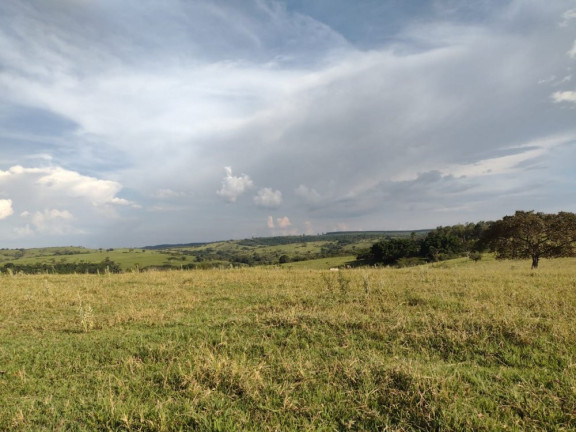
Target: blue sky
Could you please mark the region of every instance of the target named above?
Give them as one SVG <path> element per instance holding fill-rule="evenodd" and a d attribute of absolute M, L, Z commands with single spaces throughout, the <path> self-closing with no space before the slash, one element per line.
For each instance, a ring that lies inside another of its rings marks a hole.
<path fill-rule="evenodd" d="M 576 0 L 414 0 L 293 0 L 206 1 L 202 0 L 3 0 L 0 4 L 0 233 L 4 247 L 79 245 L 95 247 L 133 246 L 347 230 L 414 229 L 499 218 L 518 209 L 551 212 L 576 210 Z"/>

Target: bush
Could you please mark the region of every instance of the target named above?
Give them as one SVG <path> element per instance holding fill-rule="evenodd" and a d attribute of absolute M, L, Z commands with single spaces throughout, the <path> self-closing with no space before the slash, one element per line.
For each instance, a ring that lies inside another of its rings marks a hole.
<path fill-rule="evenodd" d="M 411 267 L 420 265 L 426 263 L 426 261 L 424 258 L 414 257 L 410 257 L 408 258 L 402 258 L 398 259 L 397 264 L 398 267 L 402 268 L 407 267 Z"/>
<path fill-rule="evenodd" d="M 475 262 L 481 260 L 482 256 L 483 255 L 479 252 L 475 251 L 469 254 L 469 258 Z"/>

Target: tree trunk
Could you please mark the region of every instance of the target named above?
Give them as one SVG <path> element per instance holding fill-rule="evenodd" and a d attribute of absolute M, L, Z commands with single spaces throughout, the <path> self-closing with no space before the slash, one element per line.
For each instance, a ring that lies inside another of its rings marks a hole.
<path fill-rule="evenodd" d="M 532 269 L 536 269 L 538 268 L 539 260 L 539 256 L 537 255 L 533 255 L 532 258 Z"/>

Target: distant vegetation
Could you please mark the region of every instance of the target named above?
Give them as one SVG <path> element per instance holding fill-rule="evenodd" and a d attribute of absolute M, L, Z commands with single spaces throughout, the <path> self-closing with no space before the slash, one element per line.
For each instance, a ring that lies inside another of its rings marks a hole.
<path fill-rule="evenodd" d="M 170 244 L 126 249 L 89 249 L 78 247 L 0 250 L 0 272 L 45 273 L 94 273 L 127 271 L 245 267 L 268 265 L 295 265 L 299 263 L 310 263 L 311 267 L 324 266 L 388 266 L 405 267 L 466 257 L 478 262 L 486 252 L 493 252 L 498 259 L 532 259 L 532 267 L 537 268 L 540 258 L 571 256 L 576 255 L 576 214 L 565 212 L 550 214 L 518 211 L 514 216 L 505 216 L 502 220 L 452 225 L 429 230 L 403 231 L 331 232 L 327 234 L 272 237 L 263 237 L 207 243 Z"/>
<path fill-rule="evenodd" d="M 122 270 L 118 264 L 108 259 L 105 259 L 99 263 L 79 262 L 63 262 L 51 264 L 40 262 L 33 264 L 20 264 L 8 263 L 0 267 L 1 271 L 8 273 L 22 272 L 27 274 L 46 273 L 62 274 L 79 273 L 93 274 L 102 273 L 120 273 Z"/>
<path fill-rule="evenodd" d="M 440 227 L 428 232 L 423 238 L 413 235 L 408 238 L 386 238 L 376 243 L 368 250 L 358 255 L 358 259 L 371 264 L 392 265 L 401 267 L 445 260 L 465 256 L 475 261 L 481 259 L 482 252 L 493 251 L 498 259 L 532 259 L 532 269 L 538 268 L 540 258 L 570 257 L 576 255 L 576 214 L 567 212 L 552 214 L 518 211 L 515 214 L 494 222 L 482 222 Z"/>
<path fill-rule="evenodd" d="M 103 272 L 107 267 L 112 273 L 118 270 L 129 271 L 183 269 L 204 269 L 255 266 L 264 265 L 284 265 L 322 259 L 327 260 L 339 258 L 339 262 L 353 262 L 358 251 L 367 249 L 380 238 L 398 238 L 410 236 L 410 231 L 372 231 L 370 232 L 350 232 L 315 235 L 287 236 L 224 241 L 220 242 L 148 246 L 143 248 L 101 249 L 88 249 L 79 247 L 46 248 L 34 249 L 0 250 L 0 271 L 6 271 L 29 273 L 80 273 Z"/>
<path fill-rule="evenodd" d="M 358 259 L 370 264 L 393 265 L 403 267 L 420 264 L 427 262 L 436 262 L 466 256 L 478 258 L 482 255 L 478 254 L 484 249 L 480 241 L 491 223 L 485 222 L 478 222 L 437 228 L 427 232 L 425 236 L 413 234 L 409 237 L 403 238 L 385 238 L 372 245 L 370 249 L 359 254 Z"/>

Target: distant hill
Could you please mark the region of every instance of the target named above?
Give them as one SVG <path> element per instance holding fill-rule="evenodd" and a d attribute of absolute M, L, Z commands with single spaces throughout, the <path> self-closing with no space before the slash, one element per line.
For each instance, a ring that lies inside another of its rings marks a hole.
<path fill-rule="evenodd" d="M 291 235 L 287 236 L 253 237 L 248 239 L 221 241 L 197 243 L 173 244 L 166 244 L 147 246 L 141 249 L 160 250 L 164 249 L 185 248 L 203 246 L 212 244 L 229 243 L 235 243 L 244 246 L 270 246 L 285 245 L 305 242 L 332 241 L 341 239 L 346 240 L 353 238 L 358 240 L 365 239 L 392 237 L 408 237 L 414 233 L 418 236 L 427 234 L 432 229 L 422 229 L 418 230 L 400 230 L 378 231 L 341 231 L 312 235 Z"/>
<path fill-rule="evenodd" d="M 76 272 L 101 271 L 105 269 L 131 270 L 154 269 L 199 269 L 216 267 L 273 265 L 299 262 L 305 266 L 306 261 L 323 259 L 322 265 L 327 263 L 326 259 L 343 258 L 342 262 L 353 261 L 361 252 L 370 248 L 375 242 L 385 238 L 410 237 L 414 231 L 416 236 L 424 236 L 431 230 L 417 230 L 413 231 L 357 231 L 331 232 L 323 234 L 267 237 L 211 242 L 196 242 L 176 244 L 162 244 L 137 248 L 88 249 L 81 247 L 73 247 L 22 249 L 0 249 L 0 272 L 18 272 L 31 273 L 54 272 Z"/>
<path fill-rule="evenodd" d="M 199 242 L 197 243 L 173 244 L 163 244 L 150 246 L 146 246 L 140 249 L 157 250 L 175 248 L 195 247 L 200 246 L 207 244 L 207 242 Z"/>
<path fill-rule="evenodd" d="M 346 231 L 328 232 L 323 235 L 330 236 L 363 236 L 370 237 L 374 236 L 379 237 L 407 237 L 414 233 L 417 235 L 425 235 L 433 229 L 421 229 L 417 230 L 403 230 L 381 231 Z"/>

